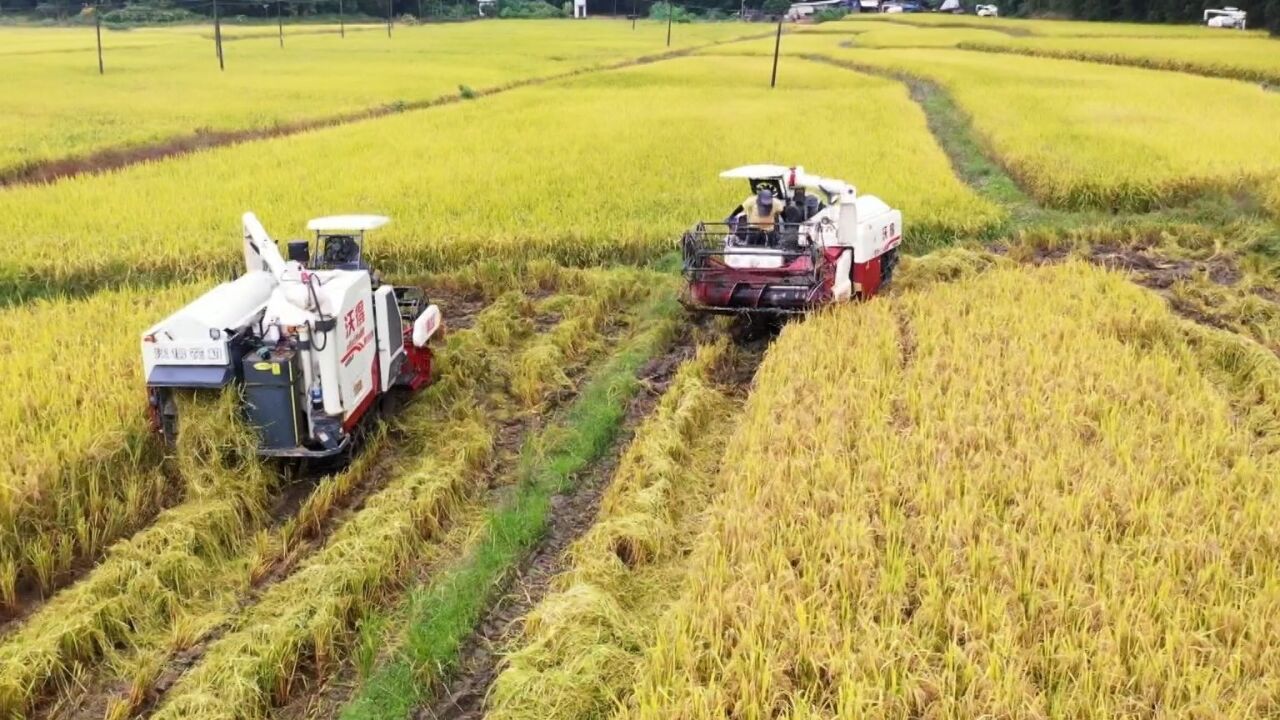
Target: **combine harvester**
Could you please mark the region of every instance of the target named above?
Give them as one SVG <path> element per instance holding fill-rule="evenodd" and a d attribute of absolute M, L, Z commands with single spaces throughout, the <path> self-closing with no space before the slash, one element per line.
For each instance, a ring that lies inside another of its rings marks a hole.
<path fill-rule="evenodd" d="M 802 168 L 776 165 L 749 165 L 725 171 L 720 177 L 748 181 L 753 194 L 723 222 L 700 222 L 682 236 L 683 271 L 687 283 L 681 302 L 695 312 L 775 316 L 804 313 L 831 303 L 872 297 L 892 277 L 902 236 L 902 214 L 873 195 L 858 195 L 855 188 L 843 181 L 811 175 Z M 759 209 L 766 201 L 770 206 L 766 212 Z"/>
<path fill-rule="evenodd" d="M 317 218 L 307 225 L 316 234 L 314 255 L 307 240 L 288 242 L 288 261 L 253 213 L 243 215 L 245 273 L 231 282 L 223 283 L 142 334 L 141 348 L 152 422 L 170 445 L 176 442 L 178 418 L 174 392 L 243 386 L 243 416 L 258 433 L 260 453 L 265 456 L 309 459 L 333 457 L 352 448 L 354 438 L 387 393 L 397 388 L 416 391 L 432 382 L 432 353 L 426 343 L 444 327 L 438 307 L 427 303 L 423 290 L 382 284 L 363 259 L 364 234 L 389 222 L 385 217 L 360 215 Z"/>
<path fill-rule="evenodd" d="M 1234 7 L 1226 7 L 1219 9 L 1205 9 L 1203 13 L 1203 23 L 1209 27 L 1247 30 L 1247 12 Z"/>

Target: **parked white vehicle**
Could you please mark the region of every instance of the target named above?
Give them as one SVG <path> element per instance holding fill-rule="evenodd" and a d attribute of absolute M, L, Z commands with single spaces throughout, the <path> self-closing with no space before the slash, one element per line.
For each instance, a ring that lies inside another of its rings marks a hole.
<path fill-rule="evenodd" d="M 985 5 L 977 5 L 975 9 L 977 16 L 984 17 L 999 17 L 999 11 L 998 6 L 989 4 Z"/>

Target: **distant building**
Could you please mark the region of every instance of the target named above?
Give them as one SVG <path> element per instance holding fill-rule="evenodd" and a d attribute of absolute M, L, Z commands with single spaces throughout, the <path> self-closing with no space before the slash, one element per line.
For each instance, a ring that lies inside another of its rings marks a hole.
<path fill-rule="evenodd" d="M 587 16 L 587 4 L 586 0 L 574 0 L 573 8 L 574 14 L 574 18 L 581 19 L 585 19 Z"/>

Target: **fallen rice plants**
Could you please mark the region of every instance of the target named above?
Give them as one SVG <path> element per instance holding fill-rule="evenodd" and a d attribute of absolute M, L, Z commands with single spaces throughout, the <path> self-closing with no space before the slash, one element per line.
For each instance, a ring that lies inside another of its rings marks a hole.
<path fill-rule="evenodd" d="M 667 346 L 678 332 L 679 308 L 670 296 L 663 295 L 648 302 L 639 314 L 637 332 L 618 346 L 616 352 L 586 380 L 576 401 L 524 446 L 515 462 L 515 487 L 511 497 L 486 515 L 485 526 L 462 561 L 410 591 L 401 644 L 370 677 L 341 715 L 348 720 L 405 717 L 457 666 L 462 646 L 517 566 L 543 538 L 551 524 L 554 496 L 573 491 L 583 481 L 576 479 L 607 453 L 628 414 L 629 404 L 642 387 L 636 373 Z"/>
<path fill-rule="evenodd" d="M 957 181 L 906 92 L 893 82 L 799 62 L 791 63 L 779 89 L 768 90 L 768 62 L 752 58 L 698 57 L 594 74 L 466 103 L 256 144 L 233 147 L 102 176 L 80 177 L 45 187 L 20 187 L 0 193 L 0 219 L 13 237 L 12 261 L 20 271 L 13 281 L 36 289 L 69 285 L 94 287 L 122 276 L 151 273 L 168 278 L 220 273 L 237 246 L 239 214 L 252 208 L 281 239 L 301 232 L 307 219 L 329 208 L 355 207 L 392 216 L 394 223 L 373 236 L 369 252 L 383 272 L 403 274 L 449 270 L 482 259 L 548 257 L 570 265 L 623 259 L 644 262 L 669 249 L 684 228 L 709 214 L 719 217 L 743 199 L 743 185 L 717 179 L 717 171 L 752 159 L 777 158 L 852 181 L 911 212 L 907 243 L 918 251 L 961 235 L 979 235 L 999 220 L 1001 212 Z M 777 119 L 799 106 L 814 126 L 837 127 L 855 115 L 887 136 L 884 142 L 870 142 L 868 133 L 797 132 Z M 92 237 L 98 252 L 69 255 L 62 249 L 78 237 Z M 343 172 L 331 172 L 333 157 L 346 158 Z M 366 179 L 378 177 L 376 193 Z M 891 140 L 910 134 L 910 143 Z"/>
<path fill-rule="evenodd" d="M 568 550 L 568 569 L 555 579 L 554 590 L 524 619 L 523 632 L 490 689 L 488 717 L 497 720 L 603 717 L 633 684 L 642 656 L 639 650 L 652 644 L 653 625 L 670 599 L 668 588 L 678 585 L 684 553 L 700 528 L 700 510 L 723 489 L 716 473 L 736 403 L 721 386 L 734 352 L 724 341 L 702 347 L 695 358 L 683 365 L 654 411 L 637 431 L 610 483 L 594 526 Z"/>
<path fill-rule="evenodd" d="M 230 620 L 229 628 L 167 694 L 155 717 L 253 718 L 286 700 L 311 678 L 324 678 L 346 654 L 354 625 L 411 566 L 425 545 L 439 539 L 440 533 L 481 487 L 491 465 L 501 459 L 498 420 L 509 412 L 508 401 L 497 396 L 518 370 L 509 356 L 482 352 L 486 342 L 506 346 L 512 337 L 528 337 L 530 304 L 510 294 L 499 308 L 485 314 L 461 340 L 474 344 L 451 348 L 450 361 L 444 365 L 436 394 L 450 399 L 449 410 L 423 426 L 427 441 L 384 487 L 328 538 L 327 542 L 286 577 L 262 591 L 257 602 Z M 626 290 L 604 278 L 603 292 L 614 301 L 609 305 L 579 302 L 575 313 L 623 316 L 651 278 L 635 272 L 622 274 Z M 566 355 L 566 368 L 586 359 L 580 355 Z M 601 323 L 579 326 L 583 335 L 594 333 Z"/>
<path fill-rule="evenodd" d="M 163 665 L 163 658 L 188 646 L 226 622 L 246 589 L 284 561 L 295 562 L 297 546 L 328 519 L 335 503 L 355 485 L 370 482 L 370 472 L 392 472 L 367 460 L 323 482 L 294 517 L 272 531 L 262 530 L 276 478 L 260 469 L 260 462 L 224 464 L 201 461 L 233 446 L 224 429 L 237 427 L 228 395 L 212 417 L 182 423 L 184 437 L 194 438 L 191 450 L 180 450 L 175 459 L 175 472 L 190 488 L 188 501 L 162 514 L 151 527 L 111 550 L 101 564 L 74 586 L 55 597 L 0 643 L 0 712 L 19 713 L 67 683 L 86 665 L 101 664 L 113 675 L 147 688 Z M 452 335 L 444 355 L 445 378 L 424 399 L 410 406 L 399 443 L 412 447 L 430 440 L 443 424 L 456 420 L 463 433 L 474 420 L 475 408 L 468 393 L 491 387 L 502 389 L 505 375 L 494 370 L 508 365 L 513 343 L 527 337 L 531 305 L 515 292 L 480 314 L 473 329 Z M 592 288 L 597 280 L 536 268 L 528 275 L 534 283 L 545 283 L 556 274 L 566 276 L 569 287 Z M 597 312 L 614 312 L 617 308 L 581 303 Z M 424 469 L 413 476 L 429 482 L 434 475 Z M 613 289 L 610 294 L 621 302 L 631 298 Z M 388 494 L 382 502 L 394 506 L 395 496 Z M 384 449 L 376 439 L 372 451 Z M 643 281 L 633 274 L 633 285 Z"/>
<path fill-rule="evenodd" d="M 721 471 L 734 494 L 715 506 L 674 609 L 662 619 L 635 692 L 621 716 L 630 718 L 765 717 L 1141 717 L 1156 709 L 1171 716 L 1254 717 L 1271 715 L 1280 704 L 1277 544 L 1271 518 L 1279 504 L 1280 366 L 1274 356 L 1246 340 L 1176 319 L 1160 299 L 1114 274 L 1072 264 L 1032 270 L 996 268 L 963 283 L 932 283 L 919 291 L 831 312 L 787 329 L 764 362 Z"/>

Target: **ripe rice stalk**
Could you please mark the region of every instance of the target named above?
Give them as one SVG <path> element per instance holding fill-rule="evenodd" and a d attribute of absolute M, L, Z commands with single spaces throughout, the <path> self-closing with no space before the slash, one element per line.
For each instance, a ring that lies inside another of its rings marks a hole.
<path fill-rule="evenodd" d="M 698 511 L 719 489 L 714 470 L 731 427 L 730 416 L 735 403 L 715 384 L 732 349 L 723 341 L 702 347 L 694 358 L 683 365 L 651 416 L 643 423 L 624 455 L 603 500 L 597 521 L 569 550 L 570 567 L 553 581 L 557 590 L 543 599 L 525 619 L 523 632 L 491 689 L 488 716 L 497 720 L 520 718 L 575 718 L 601 716 L 632 683 L 642 655 L 637 651 L 647 645 L 654 623 L 669 596 L 662 590 L 678 577 L 683 548 L 687 548 L 696 532 Z"/>
<path fill-rule="evenodd" d="M 57 595 L 0 643 L 0 713 L 17 716 L 25 713 L 44 689 L 69 679 L 79 664 L 92 662 L 138 642 L 138 638 L 163 636 L 174 617 L 194 597 L 224 597 L 235 590 L 235 573 L 227 573 L 242 548 L 247 527 L 260 518 L 272 480 L 256 463 L 245 463 L 243 452 L 256 444 L 241 422 L 226 423 L 237 401 L 232 392 L 210 397 L 179 396 L 182 424 L 179 453 L 187 466 L 200 472 L 201 491 L 193 499 L 161 514 L 149 528 L 113 546 L 101 563 L 81 581 Z M 203 442 L 207 436 L 218 436 L 224 445 Z"/>
<path fill-rule="evenodd" d="M 1071 262 L 1054 268 L 993 268 L 963 283 L 940 284 L 821 314 L 785 330 L 767 356 L 724 460 L 724 483 L 735 491 L 713 507 L 671 611 L 660 622 L 633 693 L 619 718 L 772 717 L 782 712 L 821 717 L 1138 717 L 1157 709 L 1170 716 L 1255 717 L 1275 712 L 1280 695 L 1277 540 L 1270 518 L 1280 506 L 1280 447 L 1273 439 L 1280 416 L 1280 360 L 1253 342 L 1176 318 L 1163 299 L 1114 274 Z"/>
<path fill-rule="evenodd" d="M 0 310 L 0 354 L 6 358 L 6 401 L 0 404 L 0 603 L 13 608 L 22 585 L 50 592 L 77 559 L 96 556 L 109 544 L 151 519 L 161 506 L 180 497 L 186 488 L 172 485 L 159 471 L 160 453 L 148 427 L 145 398 L 138 385 L 139 336 L 151 319 L 187 301 L 194 292 L 189 286 L 165 288 L 121 288 L 80 300 L 50 299 Z M 68 353 L 69 342 L 78 352 Z"/>

